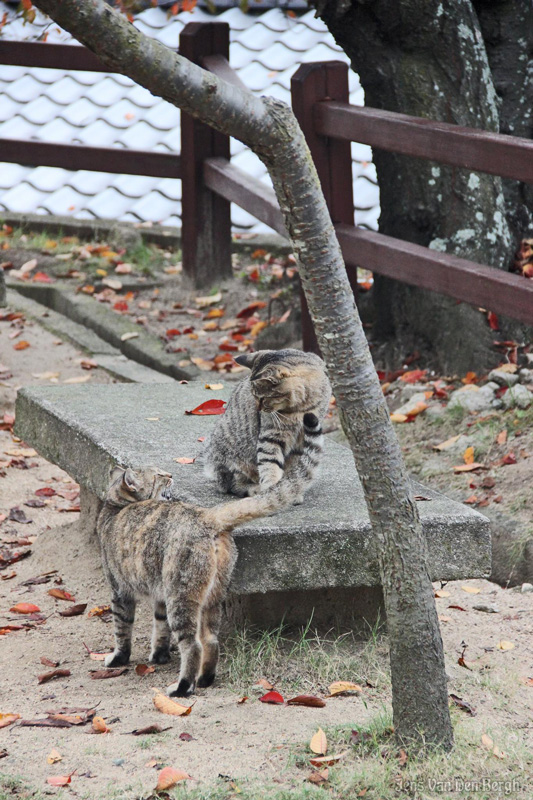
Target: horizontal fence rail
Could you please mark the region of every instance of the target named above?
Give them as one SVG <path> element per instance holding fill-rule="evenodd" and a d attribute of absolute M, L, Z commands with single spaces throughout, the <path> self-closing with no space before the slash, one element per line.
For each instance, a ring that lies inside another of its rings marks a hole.
<path fill-rule="evenodd" d="M 489 132 L 372 108 L 351 106 L 344 103 L 325 101 L 314 105 L 314 120 L 317 133 L 324 136 L 367 144 L 379 149 L 436 161 L 442 164 L 484 172 L 533 184 L 533 141 L 527 139 Z"/>
<path fill-rule="evenodd" d="M 48 68 L 66 70 L 101 72 L 113 72 L 99 60 L 97 56 L 85 47 L 77 45 L 24 41 L 8 41 L 0 39 L 0 64 L 6 64 L 17 66 Z"/>
<path fill-rule="evenodd" d="M 126 174 L 179 178 L 181 177 L 181 155 L 119 148 L 107 148 L 83 145 L 51 143 L 0 138 L 0 161 L 13 162 L 25 165 L 58 167 L 70 170 L 84 170 Z"/>

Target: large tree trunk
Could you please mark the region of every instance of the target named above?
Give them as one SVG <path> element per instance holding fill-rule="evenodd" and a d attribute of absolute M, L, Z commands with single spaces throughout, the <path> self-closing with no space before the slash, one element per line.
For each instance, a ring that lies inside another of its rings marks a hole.
<path fill-rule="evenodd" d="M 498 102 L 477 17 L 470 0 L 367 0 L 313 0 L 318 12 L 349 57 L 360 76 L 368 106 L 491 131 L 499 131 Z M 374 155 L 380 187 L 381 208 L 380 229 L 383 233 L 507 270 L 513 250 L 500 178 L 439 165 L 435 163 L 375 150 Z M 425 340 L 435 352 L 444 371 L 485 370 L 499 359 L 492 346 L 493 334 L 483 313 L 453 300 L 378 277 L 375 292 L 378 336 L 391 336 L 404 347 Z"/>
<path fill-rule="evenodd" d="M 269 169 L 297 259 L 303 286 L 365 493 L 378 551 L 390 635 L 394 720 L 399 741 L 416 746 L 452 746 L 453 737 L 449 714 L 443 652 L 432 588 L 426 566 L 426 545 L 405 467 L 353 299 L 339 247 L 311 156 L 295 117 L 286 105 L 268 98 L 258 98 L 211 75 L 143 35 L 101 0 L 39 0 L 39 7 L 91 49 L 113 70 L 124 73 L 151 91 L 226 134 L 239 138 L 261 157 Z"/>

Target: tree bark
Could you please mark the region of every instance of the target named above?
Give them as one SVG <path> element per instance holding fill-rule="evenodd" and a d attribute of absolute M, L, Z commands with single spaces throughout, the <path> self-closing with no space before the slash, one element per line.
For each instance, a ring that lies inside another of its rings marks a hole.
<path fill-rule="evenodd" d="M 312 0 L 319 13 L 361 77 L 367 106 L 493 131 L 499 131 L 498 102 L 477 17 L 470 0 L 366 0 Z M 500 178 L 375 150 L 374 155 L 380 187 L 381 214 L 379 227 L 383 233 L 507 270 L 513 253 Z M 404 346 L 425 340 L 429 349 L 435 351 L 442 370 L 463 373 L 470 369 L 484 372 L 499 359 L 492 346 L 493 334 L 483 314 L 467 305 L 377 276 L 375 281 L 376 335 L 393 338 Z"/>
<path fill-rule="evenodd" d="M 242 140 L 262 158 L 271 175 L 299 267 L 301 279 L 363 487 L 377 545 L 390 637 L 394 719 L 398 741 L 415 748 L 440 746 L 449 749 L 454 741 L 448 706 L 443 651 L 432 587 L 426 567 L 426 544 L 406 470 L 349 285 L 343 260 L 312 159 L 295 117 L 286 105 L 272 98 L 258 98 L 207 73 L 153 40 L 147 38 L 101 0 L 39 0 L 38 6 L 93 51 L 114 71 L 122 72 L 150 90 L 222 132 Z"/>

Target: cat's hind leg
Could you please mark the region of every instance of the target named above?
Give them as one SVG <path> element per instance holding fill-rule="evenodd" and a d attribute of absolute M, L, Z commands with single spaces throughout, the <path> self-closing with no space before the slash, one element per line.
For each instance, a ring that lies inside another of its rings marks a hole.
<path fill-rule="evenodd" d="M 169 662 L 171 658 L 170 651 L 170 642 L 171 632 L 168 622 L 166 604 L 161 601 L 154 602 L 154 612 L 151 648 L 150 661 L 157 664 L 164 664 Z"/>
<path fill-rule="evenodd" d="M 131 641 L 135 612 L 135 601 L 134 597 L 125 593 L 121 593 L 117 591 L 113 595 L 111 608 L 114 620 L 115 648 L 114 652 L 107 656 L 104 663 L 106 667 L 115 667 L 124 665 L 129 662 L 131 651 Z"/>
<path fill-rule="evenodd" d="M 172 632 L 176 637 L 181 658 L 180 674 L 177 682 L 168 687 L 167 692 L 169 696 L 187 696 L 193 693 L 196 687 L 196 680 L 199 673 L 202 657 L 202 646 L 198 634 L 201 605 L 197 600 L 186 597 L 182 595 L 167 600 L 168 621 Z"/>

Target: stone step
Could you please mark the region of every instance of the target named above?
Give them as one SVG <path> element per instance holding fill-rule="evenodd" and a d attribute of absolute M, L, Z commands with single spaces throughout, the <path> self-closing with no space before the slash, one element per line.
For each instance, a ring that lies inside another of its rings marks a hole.
<path fill-rule="evenodd" d="M 68 473 L 94 497 L 102 498 L 106 490 L 110 468 L 115 462 L 136 467 L 156 465 L 174 474 L 174 498 L 209 506 L 227 501 L 203 475 L 201 437 L 205 437 L 218 417 L 188 416 L 185 412 L 214 397 L 228 399 L 230 388 L 215 393 L 205 388 L 200 381 L 182 385 L 132 384 L 81 386 L 51 386 L 20 389 L 16 410 L 16 434 Z M 327 440 L 320 475 L 302 505 L 241 527 L 235 534 L 239 557 L 231 588 L 238 596 L 280 593 L 279 597 L 296 592 L 378 586 L 379 576 L 376 551 L 363 494 L 349 449 Z M 428 545 L 430 578 L 448 580 L 487 576 L 490 571 L 490 522 L 479 513 L 415 482 L 414 493 L 428 499 L 418 503 Z M 181 466 L 174 459 L 194 456 L 195 463 Z"/>

